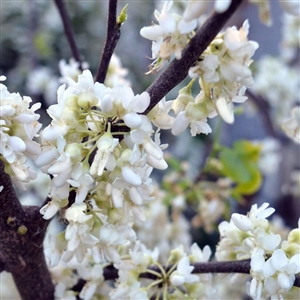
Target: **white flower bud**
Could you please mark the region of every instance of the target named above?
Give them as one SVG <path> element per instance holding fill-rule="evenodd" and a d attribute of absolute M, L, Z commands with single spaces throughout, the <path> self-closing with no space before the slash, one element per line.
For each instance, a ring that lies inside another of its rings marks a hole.
<path fill-rule="evenodd" d="M 234 117 L 233 106 L 231 102 L 227 103 L 226 99 L 224 97 L 220 97 L 215 101 L 216 107 L 216 109 L 218 113 L 226 123 L 232 124 L 234 121 Z"/>
<path fill-rule="evenodd" d="M 234 213 L 231 218 L 236 227 L 243 231 L 249 231 L 253 230 L 254 227 L 251 221 L 247 216 L 236 213 Z"/>

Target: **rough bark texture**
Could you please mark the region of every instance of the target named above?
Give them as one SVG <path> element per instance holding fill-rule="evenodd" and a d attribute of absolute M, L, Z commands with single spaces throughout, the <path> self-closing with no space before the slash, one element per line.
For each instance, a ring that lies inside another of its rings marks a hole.
<path fill-rule="evenodd" d="M 4 187 L 0 194 L 0 271 L 4 270 L 12 273 L 14 279 L 22 299 L 42 299 L 40 300 L 54 299 L 54 289 L 48 269 L 45 261 L 43 249 L 43 242 L 48 221 L 43 220 L 38 207 L 32 206 L 22 207 L 14 190 L 9 176 L 4 171 L 4 164 L 0 159 L 0 184 Z"/>

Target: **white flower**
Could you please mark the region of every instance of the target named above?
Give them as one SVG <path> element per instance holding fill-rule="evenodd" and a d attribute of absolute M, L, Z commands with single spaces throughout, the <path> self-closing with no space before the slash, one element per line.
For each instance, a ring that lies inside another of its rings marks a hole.
<path fill-rule="evenodd" d="M 280 45 L 281 47 L 281 54 L 283 57 L 287 62 L 291 61 L 294 57 L 296 57 L 297 50 L 300 40 L 299 30 L 300 18 L 299 16 L 294 16 L 284 12 L 283 17 L 283 27 L 283 34 L 282 32 L 283 37 Z M 288 82 L 285 83 L 289 84 Z"/>
<path fill-rule="evenodd" d="M 300 16 L 300 9 L 298 1 L 289 1 L 279 0 L 280 3 L 283 9 L 288 13 L 295 16 Z"/>
<path fill-rule="evenodd" d="M 292 117 L 284 122 L 281 125 L 284 132 L 291 138 L 295 141 L 295 142 L 300 143 L 300 106 L 294 107 L 291 113 Z"/>
<path fill-rule="evenodd" d="M 129 81 L 125 79 L 125 77 L 128 73 L 128 69 L 122 68 L 122 64 L 120 59 L 114 52 L 111 58 L 107 74 L 106 73 L 105 84 L 106 86 L 111 87 L 118 85 L 126 85 L 130 86 L 130 82 Z"/>
<path fill-rule="evenodd" d="M 193 243 L 191 247 L 191 255 L 189 256 L 192 262 L 208 262 L 211 256 L 212 252 L 209 246 L 207 245 L 201 250 L 199 246 L 195 243 Z"/>
<path fill-rule="evenodd" d="M 263 281 L 267 278 L 274 275 L 276 271 L 275 269 L 272 265 L 270 259 L 266 261 L 262 253 L 257 252 L 259 253 L 254 253 L 251 258 L 251 264 L 250 262 L 251 268 L 251 276 L 253 276 L 250 287 L 250 295 L 256 299 L 260 299 L 261 293 L 262 293 Z"/>
<path fill-rule="evenodd" d="M 67 250 L 64 254 L 63 261 L 69 261 L 73 256 L 75 254 L 78 262 L 81 262 L 84 258 L 84 256 L 88 248 L 91 248 L 99 241 L 97 237 L 93 236 L 90 232 L 91 232 L 93 222 L 92 220 L 93 216 L 85 213 L 87 209 L 86 203 L 82 203 L 78 205 L 74 204 L 67 209 L 65 213 L 65 217 L 69 223 L 66 229 L 65 234 L 65 239 L 68 241 L 67 246 Z"/>
<path fill-rule="evenodd" d="M 36 67 L 38 68 L 32 70 L 28 75 L 26 86 L 29 92 L 36 95 L 42 94 L 49 105 L 52 104 L 55 100 L 55 94 L 58 87 L 58 78 L 54 75 L 49 67 Z"/>
<path fill-rule="evenodd" d="M 206 118 L 199 120 L 195 119 L 191 117 L 187 117 L 185 111 L 183 111 L 178 114 L 173 124 L 172 130 L 172 134 L 174 135 L 178 135 L 184 131 L 190 123 L 191 129 L 191 135 L 194 136 L 201 133 L 206 134 L 211 133 L 212 131 L 211 127 L 207 124 L 207 120 Z"/>
<path fill-rule="evenodd" d="M 298 274 L 300 271 L 300 254 L 297 254 L 290 258 L 292 259 L 288 259 L 284 251 L 280 249 L 278 249 L 273 252 L 271 259 L 270 257 L 273 266 L 277 272 L 278 276 L 277 277 L 277 282 L 280 288 L 286 291 L 288 291 L 292 287 L 295 280 L 295 274 Z"/>
<path fill-rule="evenodd" d="M 188 21 L 180 18 L 179 17 L 169 13 L 169 11 L 173 4 L 173 1 L 166 1 L 163 6 L 161 13 L 156 10 L 154 14 L 159 24 L 160 25 L 155 24 L 151 26 L 144 27 L 140 30 L 140 34 L 145 38 L 149 39 L 153 41 L 152 46 L 152 58 L 156 59 L 153 64 L 153 70 L 159 70 L 167 60 L 169 60 L 173 53 L 177 59 L 181 59 L 181 52 L 183 48 L 187 45 L 188 41 L 191 36 L 193 31 L 197 24 L 196 20 L 192 20 Z"/>
<path fill-rule="evenodd" d="M 60 202 L 58 201 L 52 200 L 50 201 L 40 209 L 40 213 L 44 216 L 42 217 L 47 220 L 52 218 L 57 212 L 61 207 Z"/>
<path fill-rule="evenodd" d="M 96 264 L 89 268 L 85 268 L 81 265 L 77 270 L 82 279 L 86 280 L 86 282 L 79 295 L 81 299 L 87 300 L 91 299 L 96 291 L 98 286 L 104 281 L 103 273 L 103 269 L 101 265 L 97 264 Z"/>
<path fill-rule="evenodd" d="M 265 223 L 265 219 L 271 215 L 275 210 L 274 208 L 268 208 L 269 204 L 268 203 L 264 203 L 258 208 L 257 209 L 257 204 L 252 205 L 251 209 L 248 215 L 249 216 L 246 216 L 239 214 L 234 213 L 232 216 L 232 219 L 234 223 L 240 230 L 245 231 L 250 231 L 257 227 L 263 223 Z"/>
<path fill-rule="evenodd" d="M 34 112 L 42 105 L 40 103 L 36 103 L 29 108 L 30 103 L 32 102 L 31 98 L 25 96 L 22 98 L 18 93 L 10 93 L 4 84 L 0 83 L 0 153 L 3 157 L 5 162 L 11 164 L 11 168 L 12 172 L 11 176 L 22 185 L 22 182 L 29 182 L 32 177 L 33 171 L 27 170 L 27 166 L 25 165 L 27 157 L 34 159 L 40 152 L 40 148 L 39 144 L 33 141 L 42 125 L 37 121 L 40 116 Z"/>
<path fill-rule="evenodd" d="M 82 164 L 78 164 L 73 170 L 72 175 L 72 179 L 67 180 L 72 186 L 77 188 L 76 191 L 75 203 L 78 204 L 82 203 L 85 199 L 88 193 L 92 188 L 94 184 L 94 181 L 92 177 L 88 173 L 84 172 Z"/>
<path fill-rule="evenodd" d="M 143 117 L 138 114 L 143 112 L 146 110 L 150 103 L 150 96 L 147 92 L 143 92 L 141 95 L 137 95 L 133 97 L 123 97 L 122 101 L 122 105 L 123 107 L 126 111 L 124 115 L 122 117 L 126 125 L 131 128 L 136 128 L 141 126 L 143 122 Z"/>
<path fill-rule="evenodd" d="M 175 118 L 169 115 L 169 111 L 172 109 L 172 105 L 173 101 L 166 101 L 164 97 L 148 114 L 147 116 L 152 122 L 155 126 L 161 129 L 171 129 Z"/>
<path fill-rule="evenodd" d="M 111 300 L 127 299 L 130 300 L 148 300 L 147 292 L 144 289 L 143 291 L 140 287 L 141 283 L 136 281 L 131 285 L 129 285 L 129 283 L 124 282 L 117 284 L 116 288 L 112 291 L 109 294 Z"/>
<path fill-rule="evenodd" d="M 208 6 L 209 2 L 207 1 L 189 0 L 188 3 L 188 4 L 183 14 L 183 20 L 187 21 L 188 22 L 198 18 L 203 14 L 204 14 Z"/>
<path fill-rule="evenodd" d="M 195 67 L 191 67 L 189 70 L 189 75 L 192 79 L 198 75 L 198 72 L 200 72 L 206 82 L 218 82 L 220 78 L 220 76 L 217 70 L 219 66 L 220 62 L 218 56 L 215 54 L 209 54 L 205 56 L 203 60 L 198 63 Z"/>
<path fill-rule="evenodd" d="M 113 262 L 117 264 L 121 262 L 120 256 L 117 249 L 117 246 L 125 244 L 128 240 L 133 242 L 136 238 L 135 232 L 128 226 L 115 226 L 111 224 L 105 224 L 100 228 L 99 235 L 99 241 L 94 248 L 94 251 L 99 252 L 102 258 L 109 262 Z"/>
<path fill-rule="evenodd" d="M 231 101 L 226 102 L 228 101 L 223 97 L 219 97 L 219 98 L 215 100 L 216 108 L 216 110 L 218 113 L 226 123 L 231 124 L 234 122 L 234 107 Z"/>
<path fill-rule="evenodd" d="M 176 271 L 172 272 L 170 279 L 171 283 L 175 286 L 179 286 L 185 283 L 193 283 L 199 281 L 199 277 L 196 275 L 191 274 L 194 268 L 193 266 L 190 266 L 190 262 L 188 257 L 185 256 L 180 259 L 177 266 Z"/>
<path fill-rule="evenodd" d="M 229 7 L 231 3 L 231 0 L 216 0 L 214 7 L 217 13 L 222 13 L 226 11 Z"/>
<path fill-rule="evenodd" d="M 74 58 L 70 58 L 68 63 L 64 60 L 63 59 L 59 61 L 59 70 L 62 77 L 60 78 L 60 82 L 63 83 L 67 83 L 66 77 L 69 77 L 73 79 L 74 81 L 77 80 L 78 76 L 81 72 L 79 66 L 80 68 L 80 64 Z M 88 68 L 88 64 L 85 62 L 83 62 L 81 67 L 84 69 L 86 69 Z"/>
<path fill-rule="evenodd" d="M 97 145 L 98 150 L 97 151 L 94 159 L 90 169 L 90 174 L 93 175 L 98 174 L 96 175 L 101 176 L 103 174 L 104 170 L 107 166 L 110 171 L 114 171 L 113 170 L 116 164 L 113 152 L 115 148 L 119 143 L 119 139 L 113 138 L 111 134 L 107 132 L 106 134 L 105 134 L 98 140 Z"/>
<path fill-rule="evenodd" d="M 263 96 L 266 101 L 270 104 L 272 116 L 276 122 L 281 124 L 289 114 L 295 102 L 300 91 L 299 88 L 299 77 L 298 70 L 289 66 L 281 57 L 276 57 L 264 56 L 257 64 L 258 68 L 254 78 L 255 80 L 255 84 L 253 88 L 256 92 Z M 289 81 L 285 79 L 289 77 Z"/>

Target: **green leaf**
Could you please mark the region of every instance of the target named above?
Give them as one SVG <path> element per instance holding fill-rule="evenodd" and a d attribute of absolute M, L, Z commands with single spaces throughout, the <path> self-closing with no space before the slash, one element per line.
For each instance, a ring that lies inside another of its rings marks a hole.
<path fill-rule="evenodd" d="M 126 4 L 122 10 L 120 14 L 117 19 L 117 23 L 121 25 L 126 21 L 127 17 L 127 12 L 128 4 Z"/>
<path fill-rule="evenodd" d="M 38 53 L 41 57 L 48 57 L 52 54 L 52 50 L 50 46 L 49 45 L 49 41 L 46 36 L 40 33 L 41 34 L 37 34 L 34 39 L 34 45 Z"/>
<path fill-rule="evenodd" d="M 236 198 L 240 198 L 241 195 L 250 195 L 258 191 L 261 185 L 262 177 L 258 167 L 258 160 L 260 156 L 260 146 L 255 145 L 250 142 L 245 140 L 241 140 L 234 143 L 233 148 L 231 149 L 225 147 L 221 149 L 219 157 L 220 161 L 222 165 L 221 172 L 224 176 L 231 178 L 236 184 L 236 186 L 233 191 L 233 196 Z"/>

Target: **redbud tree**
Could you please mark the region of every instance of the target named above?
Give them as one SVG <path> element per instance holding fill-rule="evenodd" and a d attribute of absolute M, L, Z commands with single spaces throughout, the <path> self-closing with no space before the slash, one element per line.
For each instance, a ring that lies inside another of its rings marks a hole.
<path fill-rule="evenodd" d="M 256 62 L 252 59 L 260 44 L 248 38 L 252 20 L 242 20 L 231 26 L 227 25 L 235 13 L 243 12 L 243 0 L 210 1 L 169 1 L 156 3 L 153 17 L 142 11 L 144 24 L 126 27 L 134 1 L 125 5 L 115 0 L 107 0 L 106 37 L 101 55 L 95 51 L 105 14 L 97 17 L 99 2 L 80 2 L 78 15 L 63 0 L 54 0 L 54 6 L 43 11 L 34 1 L 28 1 L 28 39 L 23 39 L 21 26 L 11 30 L 16 39 L 11 39 L 6 24 L 24 12 L 14 3 L 10 9 L 1 11 L 4 21 L 1 27 L 0 139 L 0 294 L 2 299 L 220 299 L 251 297 L 255 299 L 298 299 L 300 283 L 300 223 L 299 219 L 300 173 L 296 166 L 300 139 L 299 75 L 297 68 L 299 57 L 299 3 L 294 1 L 279 1 L 285 11 L 283 19 L 283 36 L 278 57 L 265 56 Z M 142 37 L 151 42 L 151 49 L 140 57 L 151 64 L 146 71 L 143 66 L 122 68 L 122 52 L 131 51 L 137 58 L 144 48 L 131 40 L 130 30 L 139 32 Z M 230 142 L 226 137 L 229 128 L 248 126 L 243 124 L 249 116 L 257 116 L 251 127 L 258 132 L 265 131 L 258 139 L 240 138 Z M 249 1 L 257 5 L 262 26 L 271 26 L 270 2 L 266 0 L 261 2 Z M 127 39 L 127 47 L 117 56 L 114 51 L 121 39 Z M 87 38 L 75 33 L 80 26 Z M 47 21 L 37 25 L 39 14 Z M 68 61 L 60 59 L 66 55 L 72 58 Z M 21 93 L 11 92 L 14 87 Z M 58 64 L 60 75 L 55 72 Z"/>

